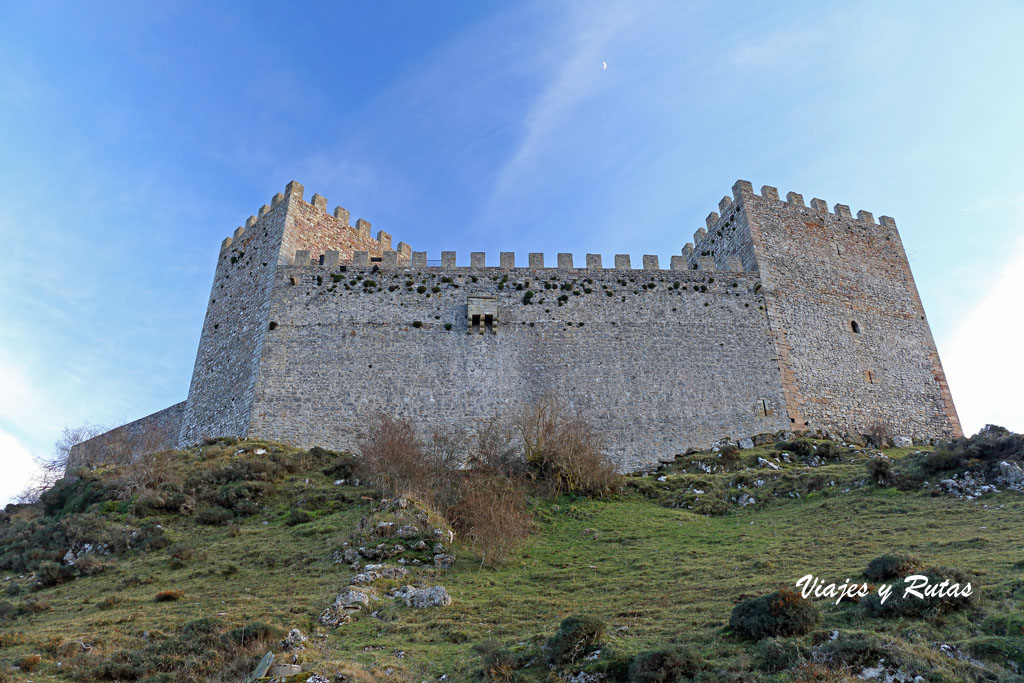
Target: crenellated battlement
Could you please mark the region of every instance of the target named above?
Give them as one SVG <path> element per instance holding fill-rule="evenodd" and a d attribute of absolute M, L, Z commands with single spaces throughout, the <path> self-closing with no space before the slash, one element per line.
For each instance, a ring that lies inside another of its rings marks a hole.
<path fill-rule="evenodd" d="M 387 251 L 380 257 L 371 257 L 368 251 L 354 251 L 348 260 L 338 251 L 326 251 L 321 254 L 312 254 L 307 250 L 297 250 L 289 264 L 295 266 L 324 266 L 332 269 L 352 267 L 359 268 L 370 268 L 375 266 L 382 270 L 396 269 L 442 271 L 489 271 L 498 272 L 515 270 L 583 272 L 610 271 L 682 271 L 695 269 L 728 273 L 741 273 L 745 270 L 741 261 L 737 259 L 728 259 L 724 268 L 718 268 L 713 260 L 703 259 L 693 267 L 689 266 L 684 256 L 671 255 L 668 268 L 661 267 L 661 261 L 657 255 L 643 254 L 640 267 L 634 268 L 629 254 L 616 254 L 613 259 L 614 267 L 605 269 L 602 254 L 587 254 L 584 263 L 577 264 L 571 253 L 558 253 L 555 264 L 546 264 L 543 252 L 530 252 L 526 262 L 517 265 L 514 252 L 500 252 L 498 264 L 487 264 L 486 252 L 470 252 L 470 264 L 461 266 L 456 265 L 457 254 L 453 251 L 442 251 L 440 260 L 430 260 L 426 251 L 408 252 L 404 259 L 402 251 Z"/>
<path fill-rule="evenodd" d="M 304 199 L 304 186 L 293 180 L 286 185 L 285 192 L 274 194 L 270 204 L 264 204 L 255 215 L 249 216 L 244 225 L 237 227 L 232 236 L 225 238 L 221 244 L 221 252 L 227 250 L 275 209 L 285 202 L 289 204 L 289 209 L 297 210 L 307 214 L 308 218 L 323 225 L 328 233 L 333 232 L 341 236 L 348 235 L 367 246 L 372 242 L 375 251 L 386 252 L 392 249 L 392 234 L 379 229 L 375 237 L 371 236 L 372 223 L 362 218 L 356 219 L 354 226 L 350 224 L 350 212 L 342 206 L 336 206 L 330 214 L 327 209 L 328 201 L 324 196 L 317 193 L 313 195 L 307 203 Z M 404 242 L 399 242 L 395 248 L 398 261 L 408 261 L 412 248 Z M 339 253 L 347 253 L 354 250 L 342 248 L 344 244 L 337 244 Z M 341 257 L 344 260 L 351 260 L 351 255 Z M 342 242 L 347 241 L 336 237 L 335 241 Z"/>

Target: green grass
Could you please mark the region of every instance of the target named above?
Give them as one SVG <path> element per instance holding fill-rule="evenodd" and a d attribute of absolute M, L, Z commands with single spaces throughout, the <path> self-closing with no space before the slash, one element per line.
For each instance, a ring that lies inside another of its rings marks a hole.
<path fill-rule="evenodd" d="M 69 680 L 76 667 L 123 648 L 137 649 L 156 639 L 178 634 L 185 622 L 211 616 L 234 628 L 255 619 L 286 630 L 297 626 L 307 634 L 328 633 L 325 640 L 314 639 L 299 661 L 326 674 L 349 662 L 393 671 L 397 678 L 470 680 L 481 666 L 473 645 L 491 638 L 519 653 L 536 655 L 528 681 L 546 677 L 540 646 L 568 614 L 590 614 L 608 623 L 607 641 L 623 656 L 675 642 L 695 647 L 714 671 L 756 672 L 755 647 L 725 634 L 731 610 L 738 601 L 792 584 L 808 572 L 830 581 L 857 580 L 871 559 L 890 550 L 911 553 L 926 563 L 957 567 L 977 577 L 981 593 L 976 608 L 934 619 L 866 619 L 852 603 L 835 606 L 817 600 L 825 618 L 820 630 L 868 631 L 890 638 L 936 671 L 934 680 L 957 680 L 970 668 L 935 651 L 934 642 L 960 644 L 998 675 L 1008 675 L 1016 636 L 1024 623 L 1024 497 L 1003 493 L 969 501 L 867 485 L 841 493 L 847 483 L 866 478 L 863 461 L 854 460 L 803 472 L 838 483 L 797 499 L 784 497 L 719 516 L 704 516 L 665 506 L 666 498 L 630 488 L 612 500 L 536 499 L 530 504 L 538 528 L 517 559 L 499 570 L 484 570 L 456 538 L 457 565 L 451 570 L 416 569 L 407 581 L 422 585 L 443 584 L 455 600 L 450 607 L 419 610 L 388 606 L 378 618 L 366 615 L 329 632 L 315 620 L 352 575 L 348 567 L 330 559 L 369 508 L 372 491 L 339 486 L 317 471 L 296 472 L 281 480 L 256 515 L 239 520 L 235 527 L 207 527 L 175 514 L 158 516 L 172 542 L 189 543 L 196 552 L 182 567 L 174 570 L 166 549 L 117 557 L 109 570 L 35 593 L 50 602 L 51 610 L 0 621 L 0 671 L 25 655 L 42 654 L 35 679 Z M 91 653 L 69 660 L 60 645 L 79 640 L 93 646 Z M 294 507 L 309 511 L 314 520 L 289 527 L 287 518 Z M 153 597 L 160 590 L 184 590 L 182 600 L 157 603 Z M 13 581 L 27 586 L 29 578 L 0 574 L 0 588 Z M 667 482 L 643 481 L 673 492 L 673 480 L 691 475 L 673 474 Z M 689 469 L 687 462 L 713 457 L 703 453 L 673 465 L 669 470 Z M 127 522 L 129 515 L 110 505 L 110 519 Z M 912 450 L 888 451 L 897 466 Z M 732 479 L 732 471 L 699 477 Z M 798 478 L 796 466 L 778 478 Z M 27 593 L 5 599 L 17 605 Z M 745 464 L 758 454 L 743 452 Z"/>

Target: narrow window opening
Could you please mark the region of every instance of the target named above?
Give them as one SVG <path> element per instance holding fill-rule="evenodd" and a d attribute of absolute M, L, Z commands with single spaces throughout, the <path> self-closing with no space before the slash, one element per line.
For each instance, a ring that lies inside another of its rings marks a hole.
<path fill-rule="evenodd" d="M 487 313 L 484 317 L 485 332 L 494 334 L 493 323 L 493 315 Z"/>
<path fill-rule="evenodd" d="M 471 326 L 470 333 L 476 333 L 480 332 L 480 327 L 481 317 L 478 313 L 471 316 Z"/>
<path fill-rule="evenodd" d="M 766 402 L 766 400 L 762 399 L 761 403 L 762 403 L 763 416 L 768 416 L 768 410 Z"/>
<path fill-rule="evenodd" d="M 841 248 L 839 244 L 836 244 L 835 247 L 836 247 L 837 255 L 842 255 Z"/>
<path fill-rule="evenodd" d="M 874 384 L 875 377 L 872 371 L 866 369 L 865 374 L 865 379 L 868 384 Z"/>
<path fill-rule="evenodd" d="M 851 321 L 851 329 L 853 333 L 858 334 L 862 331 L 858 322 L 854 320 L 855 321 Z"/>

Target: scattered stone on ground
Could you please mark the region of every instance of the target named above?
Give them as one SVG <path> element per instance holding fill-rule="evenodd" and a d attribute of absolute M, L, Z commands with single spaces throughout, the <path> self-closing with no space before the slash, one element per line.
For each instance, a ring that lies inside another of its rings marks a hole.
<path fill-rule="evenodd" d="M 395 597 L 402 599 L 406 606 L 413 608 L 421 608 L 441 606 L 451 605 L 452 599 L 446 590 L 443 586 L 435 586 L 427 588 L 419 589 L 412 586 L 404 586 L 395 593 Z"/>

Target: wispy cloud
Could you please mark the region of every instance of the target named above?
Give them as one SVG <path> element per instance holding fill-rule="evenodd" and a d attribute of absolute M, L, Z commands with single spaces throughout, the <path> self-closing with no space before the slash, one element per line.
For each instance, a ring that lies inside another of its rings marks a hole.
<path fill-rule="evenodd" d="M 595 11 L 592 5 L 584 5 L 564 18 L 569 24 L 561 33 L 570 38 L 563 51 L 552 56 L 558 61 L 552 67 L 548 81 L 535 98 L 525 117 L 521 139 L 511 156 L 498 171 L 494 185 L 494 200 L 499 200 L 515 192 L 524 177 L 536 169 L 543 151 L 551 146 L 553 136 L 566 123 L 569 116 L 577 105 L 594 95 L 608 79 L 602 64 L 612 41 L 629 29 L 636 19 L 636 11 L 630 6 L 617 4 L 603 7 Z"/>

